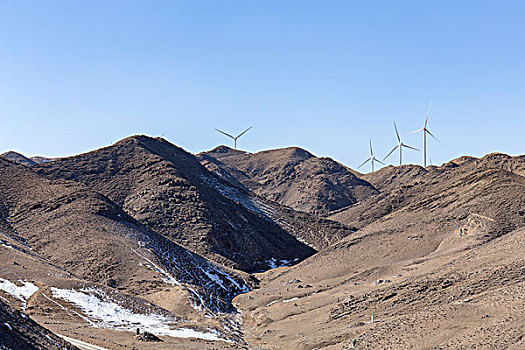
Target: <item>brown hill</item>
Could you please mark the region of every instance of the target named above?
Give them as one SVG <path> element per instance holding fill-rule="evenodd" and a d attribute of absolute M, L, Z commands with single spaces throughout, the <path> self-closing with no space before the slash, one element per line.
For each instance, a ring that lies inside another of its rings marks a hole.
<path fill-rule="evenodd" d="M 338 349 L 360 348 L 364 349 L 493 348 L 522 349 L 524 329 L 520 321 L 525 315 L 521 307 L 525 293 L 525 210 L 525 179 L 518 173 L 524 157 L 488 156 L 481 159 L 463 159 L 425 170 L 414 166 L 390 167 L 368 177 L 369 182 L 384 192 L 334 215 L 343 222 L 358 223 L 361 229 L 349 237 L 293 267 L 270 271 L 259 276 L 262 288 L 239 296 L 234 301 L 244 313 L 246 338 L 251 347 L 310 349 L 315 348 Z M 512 171 L 499 163 L 503 159 L 505 165 L 513 164 Z"/>
<path fill-rule="evenodd" d="M 344 223 L 362 228 L 375 221 L 379 223 L 390 220 L 393 215 L 399 222 L 404 216 L 419 217 L 412 226 L 417 227 L 417 221 L 434 222 L 438 225 L 450 222 L 459 217 L 462 223 L 473 214 L 491 217 L 500 229 L 511 230 L 519 226 L 522 220 L 519 214 L 522 197 L 521 189 L 523 178 L 519 173 L 524 169 L 524 157 L 514 157 L 489 155 L 480 159 L 462 158 L 450 162 L 440 167 L 430 167 L 426 169 L 412 165 L 406 165 L 399 167 L 386 167 L 377 172 L 364 176 L 367 180 L 380 190 L 379 194 L 360 203 L 333 214 L 330 218 Z M 510 171 L 511 165 L 514 170 Z"/>
<path fill-rule="evenodd" d="M 230 300 L 236 294 L 246 289 L 243 280 L 234 274 L 230 277 L 227 272 L 196 254 L 190 252 L 134 220 L 106 197 L 90 190 L 81 184 L 62 180 L 48 180 L 36 174 L 28 168 L 0 159 L 0 203 L 3 232 L 5 238 L 29 246 L 33 252 L 63 269 L 77 278 L 91 282 L 105 284 L 132 294 L 139 294 L 164 287 L 163 279 L 188 285 L 191 299 L 196 305 L 226 311 L 231 310 Z"/>
<path fill-rule="evenodd" d="M 230 185 L 203 167 L 194 156 L 162 139 L 156 139 L 143 136 L 135 136 L 103 149 L 37 166 L 35 170 L 51 179 L 63 179 L 77 181 L 107 196 L 131 216 L 150 228 L 191 250 L 220 263 L 248 271 L 261 270 L 282 262 L 303 259 L 316 251 L 302 242 L 320 248 L 349 234 L 352 230 L 340 224 L 300 214 L 263 200 L 258 200 L 248 192 Z M 319 232 L 314 235 L 314 228 Z"/>
<path fill-rule="evenodd" d="M 230 181 L 234 184 L 241 184 L 257 194 L 297 210 L 321 215 L 325 215 L 331 211 L 346 207 L 379 192 L 366 181 L 360 178 L 351 170 L 329 158 L 319 158 L 300 148 L 293 147 L 259 152 L 251 154 L 231 149 L 225 146 L 221 146 L 211 151 L 197 155 L 203 165 L 223 178 Z"/>

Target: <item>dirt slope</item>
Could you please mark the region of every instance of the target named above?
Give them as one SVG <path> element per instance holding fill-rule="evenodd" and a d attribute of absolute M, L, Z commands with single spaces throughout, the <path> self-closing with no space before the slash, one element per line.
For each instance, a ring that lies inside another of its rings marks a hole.
<path fill-rule="evenodd" d="M 272 270 L 258 277 L 263 281 L 260 289 L 238 296 L 235 301 L 245 316 L 245 330 L 249 345 L 263 349 L 311 349 L 316 348 L 339 349 L 369 349 L 522 348 L 525 329 L 521 321 L 525 315 L 521 306 L 525 299 L 525 178 L 495 164 L 487 158 L 476 161 L 452 162 L 442 167 L 423 169 L 407 166 L 396 169 L 386 169 L 402 179 L 398 185 L 382 174 L 369 181 L 385 192 L 376 197 L 376 201 L 363 202 L 337 215 L 352 222 L 366 221 L 355 234 L 293 267 Z M 519 168 L 522 157 L 516 157 L 513 169 Z"/>
<path fill-rule="evenodd" d="M 377 190 L 366 181 L 356 176 L 354 172 L 329 158 L 319 158 L 300 148 L 294 147 L 259 152 L 251 154 L 231 149 L 225 146 L 220 146 L 211 151 L 200 153 L 198 157 L 204 166 L 235 184 L 239 183 L 259 195 L 297 210 L 321 215 L 351 205 L 377 193 Z"/>

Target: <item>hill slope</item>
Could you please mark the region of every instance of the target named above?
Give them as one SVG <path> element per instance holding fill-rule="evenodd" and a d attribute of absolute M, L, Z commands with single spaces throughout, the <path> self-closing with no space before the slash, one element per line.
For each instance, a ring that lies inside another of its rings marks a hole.
<path fill-rule="evenodd" d="M 302 149 L 294 147 L 260 152 L 251 154 L 231 149 L 225 146 L 221 146 L 211 151 L 201 153 L 197 156 L 205 166 L 219 175 L 235 184 L 241 184 L 257 194 L 291 208 L 320 215 L 324 215 L 331 211 L 346 207 L 377 193 L 376 189 L 367 182 L 358 177 L 349 169 L 329 158 L 319 158 Z"/>
<path fill-rule="evenodd" d="M 166 284 L 186 284 L 189 297 L 196 306 L 226 311 L 231 310 L 230 300 L 236 294 L 246 289 L 243 280 L 234 274 L 230 276 L 219 267 L 190 252 L 134 220 L 107 198 L 74 182 L 50 180 L 41 177 L 25 167 L 0 159 L 0 207 L 2 235 L 13 244 L 27 245 L 34 253 L 60 267 L 69 274 L 83 280 L 102 284 L 137 295 L 150 291 L 165 288 Z M 184 290 L 183 286 L 176 288 Z"/>
<path fill-rule="evenodd" d="M 327 244 L 326 236 L 343 237 L 349 234 L 351 230 L 337 223 L 297 214 L 268 202 L 257 201 L 249 192 L 232 186 L 204 168 L 193 155 L 161 139 L 155 139 L 143 136 L 134 136 L 109 147 L 70 158 L 65 158 L 35 167 L 36 171 L 51 179 L 64 179 L 77 181 L 105 195 L 123 208 L 125 212 L 148 227 L 191 250 L 220 263 L 247 271 L 261 270 L 273 266 L 275 261 L 302 260 L 316 251 L 301 241 L 316 247 L 318 243 Z M 321 238 L 312 237 L 312 225 L 305 226 L 309 222 L 316 222 Z M 267 215 L 270 210 L 275 215 Z"/>
<path fill-rule="evenodd" d="M 334 349 L 361 348 L 415 349 L 481 347 L 518 349 L 523 347 L 524 328 L 520 321 L 525 315 L 521 307 L 525 296 L 525 210 L 525 179 L 516 171 L 523 157 L 505 160 L 514 164 L 512 172 L 492 162 L 490 155 L 476 161 L 454 161 L 441 167 L 422 168 L 411 166 L 383 169 L 385 173 L 371 174 L 368 180 L 384 192 L 337 214 L 340 220 L 359 224 L 362 228 L 351 236 L 293 267 L 269 271 L 261 275 L 261 288 L 239 296 L 234 300 L 245 316 L 245 330 L 250 346 L 305 349 L 318 348 Z M 296 331 L 299 323 L 302 331 Z"/>

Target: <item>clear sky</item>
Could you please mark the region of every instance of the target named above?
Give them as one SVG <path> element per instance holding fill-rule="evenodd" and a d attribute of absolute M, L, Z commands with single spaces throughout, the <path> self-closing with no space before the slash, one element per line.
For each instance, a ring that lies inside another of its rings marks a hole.
<path fill-rule="evenodd" d="M 320 156 L 329 156 L 355 169 L 368 155 L 368 138 L 373 139 L 375 154 L 381 158 L 396 144 L 392 121 L 397 121 L 403 141 L 421 149 L 421 136 L 407 133 L 422 126 L 429 101 L 434 100 L 428 128 L 446 145 L 444 150 L 434 140 L 429 140 L 429 155 L 433 163 L 441 163 L 461 155 L 479 156 L 496 151 L 515 155 L 525 153 L 525 1 L 243 1 L 221 1 L 45 0 L 0 0 L 0 151 L 15 150 L 27 155 L 66 156 L 105 146 L 132 134 L 164 135 L 168 140 L 194 153 L 231 142 L 213 128 L 236 133 L 253 124 L 253 129 L 239 139 L 238 147 L 251 152 L 294 145 L 305 148 Z M 421 163 L 421 153 L 405 152 L 407 162 Z"/>

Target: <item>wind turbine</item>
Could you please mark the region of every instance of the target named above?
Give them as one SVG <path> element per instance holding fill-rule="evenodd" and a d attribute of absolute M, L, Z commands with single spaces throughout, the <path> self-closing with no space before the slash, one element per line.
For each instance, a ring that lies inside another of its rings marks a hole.
<path fill-rule="evenodd" d="M 248 131 L 253 127 L 251 126 L 245 130 L 238 135 L 237 136 L 233 136 L 225 132 L 218 129 L 214 129 L 217 131 L 233 139 L 234 143 L 234 149 L 237 149 L 236 146 L 237 139 Z"/>
<path fill-rule="evenodd" d="M 417 149 L 408 145 L 407 145 L 402 142 L 397 129 L 396 123 L 394 121 L 394 125 L 396 134 L 398 140 L 398 144 L 385 156 L 383 160 L 386 160 L 395 150 L 399 148 L 399 165 L 402 165 L 402 151 L 403 147 L 418 151 L 420 150 L 418 149 Z"/>
<path fill-rule="evenodd" d="M 370 158 L 369 158 L 364 162 L 360 165 L 359 165 L 358 169 L 365 165 L 366 163 L 370 161 L 371 163 L 371 171 L 374 172 L 374 161 L 375 161 L 381 164 L 386 165 L 386 164 L 382 162 L 375 157 L 373 153 L 372 144 L 371 140 L 369 138 L 370 152 Z"/>
<path fill-rule="evenodd" d="M 444 147 L 438 139 L 427 129 L 427 125 L 429 117 L 430 110 L 432 102 L 431 100 L 428 109 L 427 114 L 423 128 L 420 129 L 412 132 L 409 134 L 416 133 L 422 131 L 423 133 L 423 162 L 425 168 L 426 166 L 426 135 L 427 133 L 432 137 L 444 148 Z"/>

